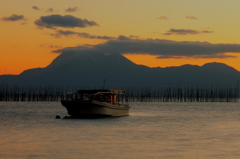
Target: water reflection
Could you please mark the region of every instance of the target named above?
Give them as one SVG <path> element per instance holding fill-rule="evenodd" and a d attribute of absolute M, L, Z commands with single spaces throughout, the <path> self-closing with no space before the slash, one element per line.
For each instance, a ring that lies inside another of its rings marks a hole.
<path fill-rule="evenodd" d="M 187 159 L 197 158 L 201 159 L 238 158 L 240 155 L 239 149 L 240 141 L 240 109 L 238 103 L 131 103 L 132 108 L 129 116 L 113 118 L 73 119 L 55 119 L 56 113 L 63 117 L 66 115 L 66 110 L 61 107 L 60 103 L 51 102 L 33 103 L 14 103 L 2 102 L 0 105 L 1 132 L 0 149 L 0 158 L 54 158 L 85 158 L 137 158 L 141 159 L 152 158 L 159 158 L 170 159 L 174 158 Z"/>

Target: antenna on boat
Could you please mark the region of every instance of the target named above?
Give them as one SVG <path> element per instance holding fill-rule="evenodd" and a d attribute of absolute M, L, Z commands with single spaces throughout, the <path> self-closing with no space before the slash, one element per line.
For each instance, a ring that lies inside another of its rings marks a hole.
<path fill-rule="evenodd" d="M 105 79 L 104 77 L 103 89 L 105 89 Z"/>

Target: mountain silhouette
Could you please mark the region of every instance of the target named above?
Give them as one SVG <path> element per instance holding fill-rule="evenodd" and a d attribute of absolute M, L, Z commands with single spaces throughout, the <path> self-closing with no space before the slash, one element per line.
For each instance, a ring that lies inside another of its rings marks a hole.
<path fill-rule="evenodd" d="M 202 66 L 192 65 L 185 65 L 178 67 L 170 67 L 164 68 L 158 67 L 152 68 L 145 66 L 136 64 L 119 54 L 89 53 L 78 53 L 70 52 L 66 53 L 63 53 L 53 60 L 51 64 L 44 68 L 37 68 L 25 70 L 20 75 L 0 75 L 0 84 L 31 85 L 57 85 L 80 86 L 102 86 L 105 79 L 106 81 L 106 86 L 149 86 L 153 87 L 158 86 L 182 84 L 206 84 L 235 85 L 240 78 L 240 72 L 239 72 L 233 68 L 221 63 L 208 63 Z"/>

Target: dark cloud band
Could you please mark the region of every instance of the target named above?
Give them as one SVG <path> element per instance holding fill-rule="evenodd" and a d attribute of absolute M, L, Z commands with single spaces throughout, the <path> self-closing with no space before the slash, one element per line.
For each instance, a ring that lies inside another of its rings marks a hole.
<path fill-rule="evenodd" d="M 179 41 L 181 42 L 176 41 L 157 39 L 148 39 L 144 40 L 136 39 L 132 39 L 128 37 L 123 36 L 119 36 L 116 40 L 111 40 L 105 43 L 96 45 L 89 47 L 86 46 L 70 47 L 54 51 L 54 52 L 59 53 L 63 53 L 74 52 L 79 53 L 83 52 L 92 53 L 97 53 L 99 52 L 104 53 L 108 53 L 128 54 L 126 53 L 135 54 L 141 54 L 160 55 L 156 58 L 180 58 L 184 57 L 203 58 L 234 58 L 235 56 L 226 55 L 227 52 L 240 53 L 240 44 L 213 44 L 206 42 L 199 42 Z"/>
<path fill-rule="evenodd" d="M 103 39 L 108 40 L 115 39 L 114 37 L 106 36 L 101 36 L 93 35 L 86 33 L 83 32 L 79 33 L 81 32 L 77 32 L 66 30 L 68 31 L 61 30 L 57 30 L 55 34 L 50 34 L 53 36 L 57 38 L 59 38 L 63 36 L 75 36 L 73 35 L 78 36 L 83 38 L 98 39 Z"/>
<path fill-rule="evenodd" d="M 25 16 L 21 15 L 12 14 L 11 16 L 7 17 L 3 17 L 2 20 L 5 21 L 15 21 L 22 20 L 25 18 L 23 17 Z"/>
<path fill-rule="evenodd" d="M 213 31 L 205 30 L 201 31 L 188 29 L 171 29 L 165 33 L 163 34 L 166 35 L 173 35 L 173 34 L 177 35 L 181 35 L 196 34 L 209 33 L 213 33 Z"/>
<path fill-rule="evenodd" d="M 56 14 L 55 15 L 43 16 L 39 17 L 41 18 L 39 19 L 34 22 L 37 26 L 42 27 L 54 29 L 57 27 L 61 27 L 70 28 L 78 27 L 82 28 L 90 26 L 98 26 L 98 24 L 96 22 L 87 20 L 88 19 L 83 19 L 75 17 L 71 15 L 66 15 L 64 16 Z"/>

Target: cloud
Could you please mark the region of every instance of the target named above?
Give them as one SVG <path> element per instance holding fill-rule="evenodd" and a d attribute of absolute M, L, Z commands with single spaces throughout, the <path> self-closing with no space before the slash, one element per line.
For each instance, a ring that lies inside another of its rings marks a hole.
<path fill-rule="evenodd" d="M 43 44 L 41 44 L 40 47 L 44 47 L 53 48 L 63 48 L 60 46 L 54 45 L 47 43 Z"/>
<path fill-rule="evenodd" d="M 166 35 L 173 35 L 171 34 L 179 35 L 183 35 L 194 34 L 209 33 L 213 33 L 213 31 L 206 30 L 200 31 L 188 29 L 171 29 L 165 33 L 163 34 Z"/>
<path fill-rule="evenodd" d="M 41 10 L 36 6 L 32 6 L 32 9 L 37 10 Z"/>
<path fill-rule="evenodd" d="M 38 26 L 42 28 L 47 28 L 56 29 L 56 27 L 72 28 L 77 27 L 83 28 L 85 27 L 94 26 L 98 26 L 98 24 L 96 22 L 87 20 L 88 19 L 83 19 L 75 17 L 71 15 L 66 15 L 64 16 L 56 14 L 55 15 L 41 16 L 40 19 L 36 20 L 34 23 Z"/>
<path fill-rule="evenodd" d="M 53 8 L 49 8 L 45 11 L 50 13 L 54 11 L 54 9 Z"/>
<path fill-rule="evenodd" d="M 183 57 L 182 56 L 178 56 L 166 55 L 161 55 L 155 58 L 160 59 L 166 59 L 170 58 L 175 59 L 182 59 Z"/>
<path fill-rule="evenodd" d="M 213 33 L 213 31 L 205 30 L 204 30 L 199 33 Z"/>
<path fill-rule="evenodd" d="M 70 7 L 64 11 L 69 12 L 75 12 L 79 9 L 77 7 L 73 7 L 73 8 Z"/>
<path fill-rule="evenodd" d="M 7 17 L 3 17 L 2 20 L 5 21 L 15 21 L 22 20 L 25 18 L 23 17 L 25 16 L 21 15 L 12 14 L 11 16 Z"/>
<path fill-rule="evenodd" d="M 79 53 L 83 52 L 84 53 L 106 53 L 111 54 L 109 53 L 115 54 L 113 53 L 122 54 L 141 54 L 158 55 L 157 58 L 184 58 L 188 57 L 195 58 L 234 58 L 237 56 L 232 56 L 225 54 L 228 52 L 236 53 L 240 53 L 240 44 L 213 44 L 206 42 L 175 41 L 159 39 L 144 39 L 146 40 L 138 39 L 132 39 L 128 37 L 120 36 L 116 39 L 110 40 L 102 44 L 94 45 L 90 47 L 88 46 L 84 46 L 70 47 L 57 50 L 52 52 L 59 53 L 67 53 L 72 52 Z"/>
<path fill-rule="evenodd" d="M 130 35 L 129 37 L 132 38 L 139 38 L 139 36 Z"/>
<path fill-rule="evenodd" d="M 168 20 L 169 18 L 165 16 L 161 16 L 156 19 L 164 20 Z"/>
<path fill-rule="evenodd" d="M 197 20 L 198 18 L 199 17 L 191 16 L 186 16 L 187 19 Z"/>
<path fill-rule="evenodd" d="M 83 38 L 98 39 L 106 39 L 104 40 L 116 39 L 113 37 L 105 36 L 101 36 L 91 35 L 87 33 L 82 33 L 66 30 L 68 31 L 61 30 L 57 30 L 55 34 L 50 34 L 53 36 L 57 38 L 59 38 L 63 36 L 75 36 L 73 35 L 78 36 Z"/>

